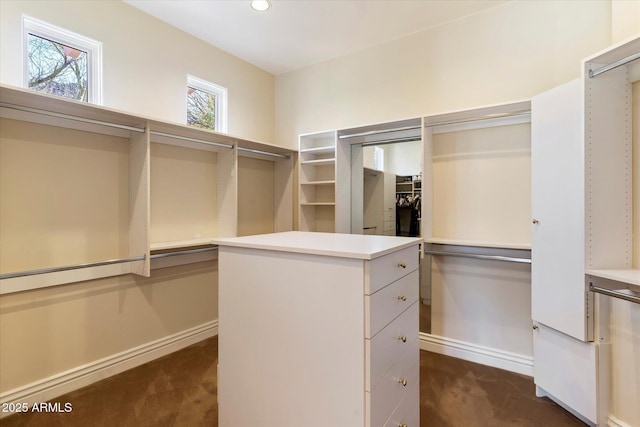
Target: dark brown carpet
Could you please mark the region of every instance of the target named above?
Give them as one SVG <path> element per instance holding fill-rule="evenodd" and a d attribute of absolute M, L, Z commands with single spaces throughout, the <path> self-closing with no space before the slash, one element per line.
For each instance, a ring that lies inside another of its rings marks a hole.
<path fill-rule="evenodd" d="M 35 427 L 126 427 L 130 426 L 179 427 L 217 426 L 216 373 L 218 340 L 214 337 L 159 359 L 60 397 L 54 402 L 71 403 L 74 409 L 68 413 L 37 413 L 17 414 L 0 420 L 2 427 L 24 426 Z M 548 399 L 535 397 L 532 378 L 441 355 L 421 351 L 421 426 L 437 427 L 510 426 L 584 426 L 581 422 Z"/>

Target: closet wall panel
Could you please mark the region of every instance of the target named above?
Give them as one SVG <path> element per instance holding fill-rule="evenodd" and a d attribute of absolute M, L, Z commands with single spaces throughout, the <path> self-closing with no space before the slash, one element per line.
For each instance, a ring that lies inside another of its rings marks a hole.
<path fill-rule="evenodd" d="M 270 233 L 274 232 L 275 170 L 275 162 L 247 157 L 238 157 L 238 236 Z"/>
<path fill-rule="evenodd" d="M 216 236 L 217 232 L 216 210 L 217 182 L 217 152 L 187 148 L 157 143 L 151 143 L 151 229 L 150 237 L 152 243 L 191 240 Z"/>
<path fill-rule="evenodd" d="M 530 242 L 530 132 L 530 123 L 442 133 L 433 135 L 433 238 L 443 237 L 451 239 L 521 243 Z"/>
<path fill-rule="evenodd" d="M 23 122 L 0 118 L 0 228 L 2 235 L 0 246 L 2 257 L 0 272 L 5 273 L 129 257 L 129 139 L 31 123 L 26 127 Z"/>
<path fill-rule="evenodd" d="M 629 425 L 640 425 L 640 409 L 634 399 L 630 399 L 629 396 L 640 396 L 640 382 L 636 379 L 640 378 L 640 305 L 617 299 L 611 299 L 611 352 L 612 356 L 611 371 L 611 414 Z M 640 81 L 636 81 L 632 86 L 633 94 L 632 102 L 633 138 L 633 145 L 632 150 L 634 158 L 633 167 L 633 182 L 634 202 L 633 219 L 634 229 L 633 264 L 634 268 L 640 268 Z M 640 77 L 640 66 L 638 67 L 636 78 Z"/>

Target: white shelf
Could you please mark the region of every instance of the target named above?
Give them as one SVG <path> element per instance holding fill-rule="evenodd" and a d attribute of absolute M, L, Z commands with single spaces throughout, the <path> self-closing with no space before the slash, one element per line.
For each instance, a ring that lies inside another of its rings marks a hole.
<path fill-rule="evenodd" d="M 301 182 L 301 185 L 331 185 L 335 184 L 336 181 L 334 180 L 327 180 L 323 181 L 317 181 Z"/>
<path fill-rule="evenodd" d="M 308 160 L 299 162 L 303 165 L 321 166 L 326 165 L 331 165 L 335 163 L 335 158 L 327 158 L 329 159 Z"/>
<path fill-rule="evenodd" d="M 447 245 L 492 248 L 510 249 L 523 250 L 531 250 L 531 243 L 517 242 L 519 243 L 509 242 L 485 241 L 461 240 L 461 239 L 433 238 L 424 238 L 424 243 L 429 243 Z"/>
<path fill-rule="evenodd" d="M 335 147 L 333 146 L 324 146 L 322 147 L 318 147 L 305 149 L 301 149 L 300 152 L 301 153 L 323 154 L 334 153 L 335 151 Z"/>
<path fill-rule="evenodd" d="M 304 203 L 300 203 L 301 206 L 335 206 L 335 202 L 306 202 Z"/>
<path fill-rule="evenodd" d="M 586 270 L 586 274 L 592 276 L 605 279 L 611 280 L 625 284 L 629 284 L 634 285 L 640 287 L 640 269 L 589 269 L 591 270 Z"/>
<path fill-rule="evenodd" d="M 197 246 L 207 245 L 211 245 L 214 237 L 207 237 L 209 238 L 204 238 L 185 240 L 178 241 L 158 242 L 150 244 L 150 250 L 161 250 L 174 249 L 187 248 Z"/>

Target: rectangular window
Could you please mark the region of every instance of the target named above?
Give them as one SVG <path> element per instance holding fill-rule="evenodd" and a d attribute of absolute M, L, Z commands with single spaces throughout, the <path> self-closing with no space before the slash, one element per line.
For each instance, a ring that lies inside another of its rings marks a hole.
<path fill-rule="evenodd" d="M 226 132 L 226 107 L 227 89 L 192 76 L 188 76 L 187 81 L 187 124 L 193 126 L 220 132 Z"/>
<path fill-rule="evenodd" d="M 25 86 L 36 91 L 93 103 L 101 103 L 101 84 L 100 80 L 101 62 L 101 43 L 32 18 L 23 17 L 23 23 L 25 42 Z"/>

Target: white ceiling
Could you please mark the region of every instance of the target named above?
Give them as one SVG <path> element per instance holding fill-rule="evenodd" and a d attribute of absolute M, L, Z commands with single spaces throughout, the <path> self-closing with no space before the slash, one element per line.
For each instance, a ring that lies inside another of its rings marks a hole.
<path fill-rule="evenodd" d="M 257 12 L 250 8 L 248 0 L 181 1 L 155 0 L 123 0 L 127 3 L 165 22 L 274 74 L 278 74 L 320 62 L 392 40 L 418 31 L 460 18 L 503 3 L 508 0 L 420 0 L 416 1 L 394 0 L 389 1 L 305 0 L 271 0 L 272 6 L 267 12 Z"/>

